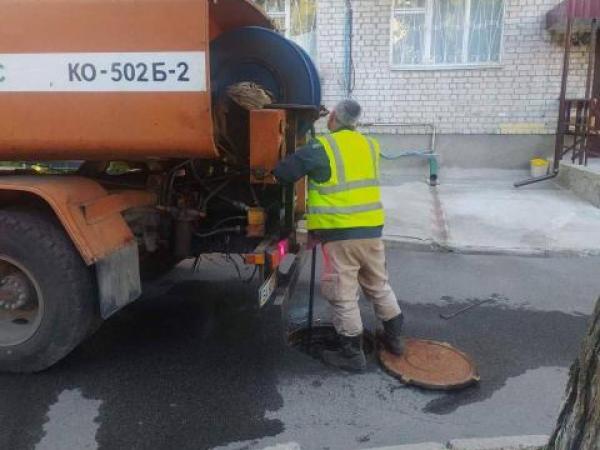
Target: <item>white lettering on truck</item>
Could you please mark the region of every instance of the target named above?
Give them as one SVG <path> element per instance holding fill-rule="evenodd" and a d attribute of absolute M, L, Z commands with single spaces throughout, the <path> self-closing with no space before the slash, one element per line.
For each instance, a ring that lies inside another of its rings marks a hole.
<path fill-rule="evenodd" d="M 206 72 L 206 52 L 157 52 L 135 53 L 62 53 L 40 54 L 0 54 L 0 83 L 0 92 L 203 92 L 207 91 Z M 5 77 L 10 74 L 10 81 Z"/>

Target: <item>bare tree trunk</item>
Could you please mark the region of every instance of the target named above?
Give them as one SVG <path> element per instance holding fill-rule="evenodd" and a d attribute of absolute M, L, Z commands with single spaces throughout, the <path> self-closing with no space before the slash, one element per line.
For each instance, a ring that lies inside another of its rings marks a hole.
<path fill-rule="evenodd" d="M 560 414 L 557 425 L 547 448 L 549 450 L 600 450 L 600 312 L 600 300 L 599 300 L 588 332 L 584 340 L 580 355 L 571 368 L 565 401 Z"/>

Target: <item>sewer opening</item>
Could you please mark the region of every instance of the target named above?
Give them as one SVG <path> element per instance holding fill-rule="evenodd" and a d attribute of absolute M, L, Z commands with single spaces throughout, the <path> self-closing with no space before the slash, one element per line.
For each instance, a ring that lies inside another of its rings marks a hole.
<path fill-rule="evenodd" d="M 321 359 L 321 354 L 323 350 L 337 350 L 340 346 L 337 334 L 333 325 L 327 324 L 319 324 L 314 326 L 310 331 L 306 328 L 299 328 L 289 333 L 288 338 L 288 342 L 290 346 L 316 359 Z M 364 353 L 368 356 L 374 353 L 376 346 L 374 336 L 370 333 L 365 331 L 363 338 Z"/>
<path fill-rule="evenodd" d="M 29 320 L 24 318 L 17 318 L 12 321 L 12 323 L 19 325 L 27 325 L 29 322 Z"/>

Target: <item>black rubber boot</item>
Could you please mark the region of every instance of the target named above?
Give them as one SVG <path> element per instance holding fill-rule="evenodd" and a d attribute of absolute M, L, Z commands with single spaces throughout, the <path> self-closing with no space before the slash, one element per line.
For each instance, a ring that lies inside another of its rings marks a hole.
<path fill-rule="evenodd" d="M 400 357 L 404 353 L 405 347 L 405 343 L 402 334 L 402 330 L 404 318 L 402 314 L 400 314 L 392 319 L 383 322 L 384 330 L 382 337 L 383 342 L 388 351 Z"/>
<path fill-rule="evenodd" d="M 324 350 L 321 355 L 324 362 L 328 365 L 345 370 L 355 372 L 361 372 L 365 370 L 366 366 L 366 358 L 364 353 L 362 335 L 350 337 L 339 335 L 340 348 L 334 351 L 330 350 Z"/>

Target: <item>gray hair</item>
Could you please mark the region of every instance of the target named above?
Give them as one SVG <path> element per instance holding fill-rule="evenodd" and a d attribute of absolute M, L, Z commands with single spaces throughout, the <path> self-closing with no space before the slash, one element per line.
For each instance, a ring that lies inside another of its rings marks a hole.
<path fill-rule="evenodd" d="M 362 112 L 362 109 L 359 103 L 353 100 L 346 99 L 341 101 L 336 105 L 334 109 L 336 122 L 340 125 L 355 128 L 357 125 Z"/>

